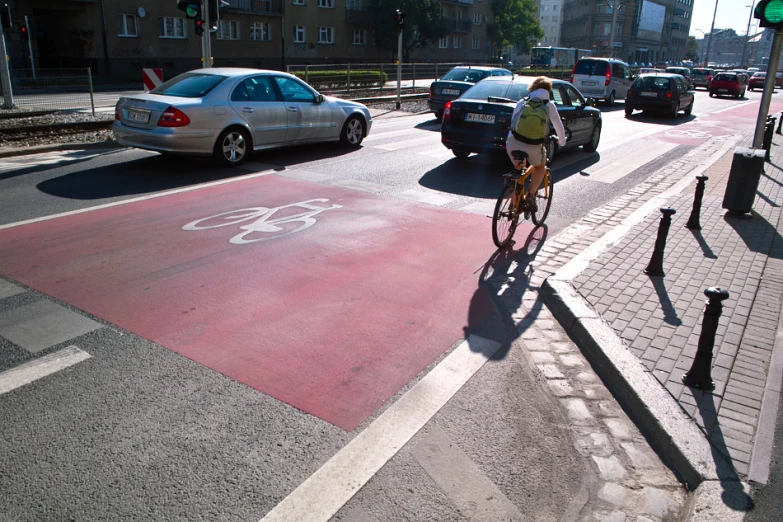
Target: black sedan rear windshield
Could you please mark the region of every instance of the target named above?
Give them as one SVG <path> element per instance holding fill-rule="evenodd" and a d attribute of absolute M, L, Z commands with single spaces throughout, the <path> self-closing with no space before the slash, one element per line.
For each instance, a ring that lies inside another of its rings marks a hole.
<path fill-rule="evenodd" d="M 206 74 L 185 73 L 175 77 L 150 91 L 151 94 L 157 94 L 171 96 L 191 98 L 199 98 L 204 96 L 228 77 L 226 76 Z"/>
<path fill-rule="evenodd" d="M 607 62 L 599 60 L 594 60 L 584 59 L 577 62 L 574 74 L 578 74 L 594 76 L 602 76 L 606 75 L 606 68 Z"/>
<path fill-rule="evenodd" d="M 455 81 L 461 81 L 473 83 L 477 83 L 487 75 L 487 71 L 464 68 L 454 68 L 443 76 L 442 80 Z"/>
<path fill-rule="evenodd" d="M 670 90 L 670 78 L 658 76 L 645 76 L 637 79 L 632 86 L 633 89 L 646 90 L 652 91 L 657 90 Z"/>
<path fill-rule="evenodd" d="M 461 99 L 486 100 L 490 97 L 506 98 L 514 101 L 518 101 L 529 93 L 529 83 L 517 82 L 498 81 L 487 80 L 487 81 L 478 83 L 466 91 L 461 97 Z"/>

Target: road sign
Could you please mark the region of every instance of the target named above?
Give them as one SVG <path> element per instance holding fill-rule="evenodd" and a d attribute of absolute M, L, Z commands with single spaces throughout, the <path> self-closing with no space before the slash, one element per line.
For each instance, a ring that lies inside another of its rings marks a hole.
<path fill-rule="evenodd" d="M 162 68 L 143 68 L 142 71 L 144 88 L 147 92 L 162 84 L 163 82 L 162 78 L 163 78 Z"/>

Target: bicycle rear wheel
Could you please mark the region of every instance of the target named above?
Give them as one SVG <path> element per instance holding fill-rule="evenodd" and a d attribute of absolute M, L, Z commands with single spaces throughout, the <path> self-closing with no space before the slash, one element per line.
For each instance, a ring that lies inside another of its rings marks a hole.
<path fill-rule="evenodd" d="M 518 219 L 518 214 L 515 210 L 516 200 L 516 195 L 514 191 L 515 183 L 507 183 L 503 188 L 497 200 L 493 214 L 492 231 L 493 242 L 499 248 L 503 248 L 509 243 L 512 238 L 516 228 Z"/>
<path fill-rule="evenodd" d="M 531 218 L 534 224 L 538 226 L 542 225 L 548 215 L 551 206 L 553 189 L 552 172 L 547 166 L 544 178 L 539 189 L 536 194 L 536 203 L 537 207 L 536 212 L 531 213 Z"/>

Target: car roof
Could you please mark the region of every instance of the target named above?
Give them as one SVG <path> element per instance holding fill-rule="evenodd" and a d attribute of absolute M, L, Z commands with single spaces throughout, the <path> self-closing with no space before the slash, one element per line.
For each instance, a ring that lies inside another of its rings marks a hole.
<path fill-rule="evenodd" d="M 532 83 L 535 78 L 536 77 L 519 75 L 515 75 L 513 76 L 499 76 L 489 77 L 481 81 L 481 83 L 490 82 L 528 83 Z M 550 78 L 553 84 L 563 84 L 572 85 L 568 81 Z"/>
<path fill-rule="evenodd" d="M 682 75 L 675 73 L 657 72 L 653 72 L 655 73 L 644 73 L 639 76 L 639 78 L 646 77 L 662 77 L 671 78 Z"/>
<path fill-rule="evenodd" d="M 464 65 L 460 65 L 452 68 L 451 70 L 460 68 L 478 70 L 484 71 L 501 70 L 509 70 L 501 67 L 482 66 Z"/>
<path fill-rule="evenodd" d="M 289 73 L 281 73 L 281 71 L 249 68 L 225 67 L 217 67 L 219 68 L 198 69 L 186 72 L 198 74 L 214 74 L 232 77 L 239 76 L 243 76 L 249 74 L 271 73 L 282 74 L 287 74 Z"/>
<path fill-rule="evenodd" d="M 588 56 L 580 58 L 576 61 L 589 60 L 597 60 L 609 62 L 614 62 L 621 63 L 627 65 L 629 65 L 625 61 L 618 59 L 613 58 L 599 57 Z"/>

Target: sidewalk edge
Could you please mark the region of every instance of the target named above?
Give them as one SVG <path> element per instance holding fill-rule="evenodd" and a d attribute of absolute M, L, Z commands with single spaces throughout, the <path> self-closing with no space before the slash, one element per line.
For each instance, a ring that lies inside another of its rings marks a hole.
<path fill-rule="evenodd" d="M 110 150 L 125 147 L 114 141 L 106 141 L 104 142 L 76 143 L 55 144 L 29 147 L 27 148 L 4 150 L 0 147 L 0 158 L 4 158 L 20 156 L 40 154 L 44 153 L 61 151 L 76 150 L 86 150 L 103 149 Z"/>

